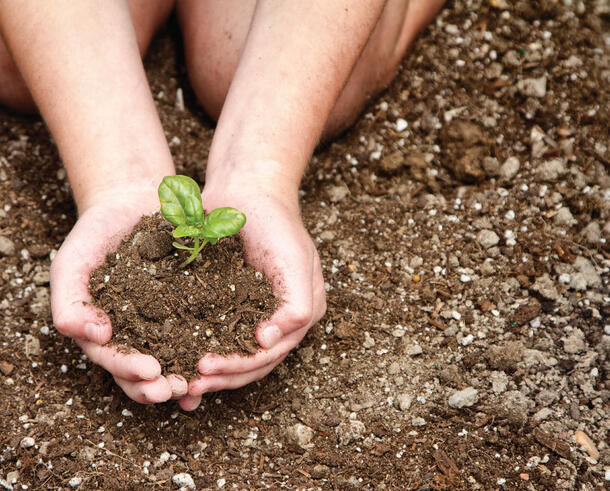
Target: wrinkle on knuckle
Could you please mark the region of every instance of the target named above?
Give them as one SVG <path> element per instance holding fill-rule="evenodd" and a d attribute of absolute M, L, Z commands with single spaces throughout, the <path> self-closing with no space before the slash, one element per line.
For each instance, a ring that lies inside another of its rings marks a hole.
<path fill-rule="evenodd" d="M 73 331 L 73 325 L 72 319 L 68 316 L 62 313 L 53 315 L 53 323 L 56 329 L 62 334 L 66 336 L 70 336 Z"/>
<path fill-rule="evenodd" d="M 313 311 L 312 307 L 304 306 L 299 307 L 293 307 L 289 313 L 289 317 L 291 322 L 296 328 L 300 328 L 305 326 L 310 323 L 312 319 Z"/>

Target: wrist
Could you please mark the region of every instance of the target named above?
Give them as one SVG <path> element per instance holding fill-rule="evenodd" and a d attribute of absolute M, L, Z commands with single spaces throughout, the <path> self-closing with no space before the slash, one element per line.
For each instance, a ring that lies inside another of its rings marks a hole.
<path fill-rule="evenodd" d="M 85 183 L 79 186 L 78 192 L 74 190 L 74 197 L 79 216 L 93 206 L 114 204 L 119 198 L 121 202 L 131 201 L 152 210 L 159 207 L 157 192 L 159 184 L 164 176 L 176 174 L 173 169 L 167 169 L 167 173 L 133 174 L 125 176 L 117 176 L 107 179 L 102 182 L 95 182 Z"/>
<path fill-rule="evenodd" d="M 249 162 L 245 161 L 237 163 L 225 163 L 221 165 L 215 165 L 210 162 L 207 167 L 205 185 L 205 190 L 207 194 L 216 196 L 223 195 L 266 196 L 282 197 L 287 201 L 298 201 L 298 192 L 301 175 L 294 173 L 294 169 L 280 162 L 271 160 Z"/>

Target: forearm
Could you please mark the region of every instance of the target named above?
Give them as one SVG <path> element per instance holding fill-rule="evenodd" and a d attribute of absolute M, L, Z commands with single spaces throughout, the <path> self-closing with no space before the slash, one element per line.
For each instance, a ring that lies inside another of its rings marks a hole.
<path fill-rule="evenodd" d="M 277 0 L 260 0 L 258 4 L 242 56 L 219 120 L 209 158 L 206 182 L 212 184 L 230 179 L 229 175 L 240 173 L 259 175 L 264 179 L 281 179 L 295 191 L 298 187 L 302 174 L 332 109 L 383 9 L 384 1 L 322 0 L 311 2 L 288 2 Z"/>
<path fill-rule="evenodd" d="M 127 6 L 123 1 L 80 1 L 56 0 L 52 2 L 3 0 L 0 4 L 0 30 L 57 144 L 73 188 L 75 199 L 81 211 L 98 195 L 115 186 L 136 180 L 150 180 L 151 184 L 164 175 L 173 173 L 173 165 L 145 76 Z"/>

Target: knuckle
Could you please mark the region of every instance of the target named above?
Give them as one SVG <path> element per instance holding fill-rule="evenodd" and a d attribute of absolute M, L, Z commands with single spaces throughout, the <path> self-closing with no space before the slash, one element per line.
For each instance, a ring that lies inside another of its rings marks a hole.
<path fill-rule="evenodd" d="M 309 306 L 303 306 L 299 307 L 293 307 L 290 313 L 290 317 L 292 321 L 296 326 L 301 327 L 305 326 L 311 322 L 313 314 L 313 309 Z"/>
<path fill-rule="evenodd" d="M 53 315 L 53 323 L 56 329 L 62 334 L 68 336 L 72 335 L 73 328 L 71 320 L 68 316 L 62 313 Z"/>
<path fill-rule="evenodd" d="M 327 304 L 326 299 L 324 296 L 321 300 L 317 313 L 316 317 L 316 321 L 320 320 L 325 314 L 327 310 Z"/>

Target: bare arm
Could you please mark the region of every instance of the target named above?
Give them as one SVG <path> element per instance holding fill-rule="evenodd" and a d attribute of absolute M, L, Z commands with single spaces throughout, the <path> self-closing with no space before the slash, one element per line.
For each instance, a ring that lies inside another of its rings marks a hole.
<path fill-rule="evenodd" d="M 335 1 L 289 2 L 278 0 L 260 0 L 257 5 L 253 21 L 240 62 L 222 111 L 210 154 L 206 179 L 213 187 L 216 180 L 223 181 L 243 172 L 257 176 L 281 178 L 295 195 L 303 172 L 331 111 L 379 17 L 385 4 L 384 0 L 366 1 L 339 0 Z"/>
<path fill-rule="evenodd" d="M 0 4 L 0 32 L 5 40 L 41 113 L 54 137 L 67 170 L 80 216 L 78 221 L 62 245 L 51 266 L 51 299 L 54 325 L 64 334 L 74 338 L 91 360 L 109 370 L 126 393 L 134 400 L 145 403 L 158 402 L 185 395 L 187 387 L 186 379 L 171 375 L 163 378 L 158 362 L 151 356 L 140 354 L 123 354 L 103 345 L 111 338 L 112 328 L 106 315 L 91 305 L 88 284 L 90 272 L 104 260 L 105 255 L 143 215 L 153 212 L 158 206 L 155 189 L 163 176 L 174 173 L 174 167 L 147 83 L 126 2 L 118 0 L 88 1 L 55 0 L 48 2 L 33 0 L 3 0 Z M 192 398 L 185 405 L 193 407 Z"/>
<path fill-rule="evenodd" d="M 118 185 L 139 180 L 155 181 L 174 171 L 171 158 L 146 80 L 126 2 L 118 0 L 84 1 L 55 0 L 51 2 L 5 0 L 0 3 L 0 30 L 57 144 L 68 173 L 78 207 L 81 212 L 93 203 L 98 195 Z"/>
<path fill-rule="evenodd" d="M 248 220 L 242 232 L 249 261 L 273 280 L 274 293 L 284 301 L 271 319 L 258 326 L 256 339 L 264 349 L 251 358 L 206 356 L 199 363 L 201 377 L 191 382 L 188 393 L 195 395 L 214 390 L 238 387 L 264 376 L 277 365 L 323 315 L 326 308 L 324 283 L 320 261 L 314 245 L 302 224 L 298 203 L 298 189 L 303 172 L 331 111 L 378 19 L 384 5 L 383 1 L 322 0 L 310 2 L 292 2 L 276 0 L 259 0 L 244 50 L 224 105 L 209 156 L 204 193 L 204 204 L 210 208 L 227 205 L 236 207 L 246 212 Z"/>

